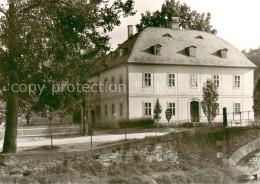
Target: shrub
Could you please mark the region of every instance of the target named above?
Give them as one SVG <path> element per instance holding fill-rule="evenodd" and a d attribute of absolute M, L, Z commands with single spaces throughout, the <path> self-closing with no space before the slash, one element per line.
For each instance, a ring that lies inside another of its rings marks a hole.
<path fill-rule="evenodd" d="M 155 125 L 155 123 L 153 119 L 149 118 L 140 118 L 142 119 L 137 119 L 123 120 L 118 123 L 120 128 L 126 128 L 141 127 L 151 127 Z"/>

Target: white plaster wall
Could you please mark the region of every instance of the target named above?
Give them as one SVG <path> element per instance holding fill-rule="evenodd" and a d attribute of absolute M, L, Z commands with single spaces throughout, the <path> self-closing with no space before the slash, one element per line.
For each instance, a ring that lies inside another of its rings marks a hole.
<path fill-rule="evenodd" d="M 212 79 L 214 75 L 220 75 L 220 87 L 218 88 L 219 94 L 220 114 L 222 114 L 222 110 L 225 106 L 229 113 L 234 112 L 234 103 L 241 103 L 241 111 L 252 111 L 252 107 L 253 103 L 252 99 L 253 89 L 253 69 L 230 68 L 212 67 L 198 67 L 188 66 L 184 67 L 170 66 L 153 66 L 131 65 L 129 68 L 129 118 L 138 118 L 143 116 L 143 102 L 151 102 L 153 108 L 158 97 L 162 106 L 162 117 L 161 122 L 167 122 L 164 113 L 167 107 L 167 102 L 175 102 L 176 106 L 176 116 L 172 118 L 172 121 L 177 120 L 186 120 L 190 118 L 190 102 L 193 98 L 198 101 L 202 101 L 202 87 L 207 79 Z M 143 73 L 150 72 L 152 75 L 152 86 L 149 88 L 143 88 L 142 84 L 143 78 Z M 167 88 L 167 73 L 175 73 L 176 85 L 174 88 Z M 198 88 L 190 88 L 190 73 L 198 74 Z M 241 75 L 241 87 L 238 89 L 234 88 L 234 75 Z M 200 114 L 202 122 L 207 120 L 200 106 Z M 214 121 L 222 121 L 222 115 L 218 115 Z M 247 113 L 242 113 L 242 118 L 245 119 L 248 117 Z M 231 121 L 233 118 L 233 114 L 228 116 Z M 235 115 L 234 119 L 240 118 L 240 115 Z M 250 113 L 250 118 L 253 118 L 253 113 Z"/>

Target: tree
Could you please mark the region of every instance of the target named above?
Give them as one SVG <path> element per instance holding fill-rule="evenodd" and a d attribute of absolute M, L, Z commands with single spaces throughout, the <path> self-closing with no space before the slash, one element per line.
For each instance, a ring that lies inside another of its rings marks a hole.
<path fill-rule="evenodd" d="M 253 100 L 254 104 L 253 107 L 255 115 L 257 118 L 260 114 L 260 79 L 259 79 L 256 86 L 255 85 Z"/>
<path fill-rule="evenodd" d="M 42 77 L 41 80 L 50 83 L 60 83 L 63 81 L 71 82 L 77 73 L 81 73 L 82 65 L 87 71 L 88 67 L 88 61 L 94 58 L 102 52 L 109 50 L 109 38 L 107 32 L 113 30 L 114 26 L 120 25 L 120 17 L 133 15 L 133 0 L 126 0 L 124 4 L 121 0 L 110 3 L 104 0 L 93 1 L 79 0 L 75 1 L 67 0 L 7 0 L 6 5 L 0 5 L 0 76 L 1 82 L 0 86 L 7 103 L 6 122 L 5 139 L 4 137 L 3 153 L 12 153 L 16 152 L 17 129 L 17 125 L 20 97 L 24 97 L 21 91 L 16 91 L 12 90 L 13 85 L 28 84 L 32 83 L 33 79 Z M 30 101 L 32 100 L 29 94 Z"/>
<path fill-rule="evenodd" d="M 161 118 L 160 114 L 162 113 L 162 109 L 160 103 L 159 104 L 159 99 L 157 99 L 156 102 L 154 109 L 154 119 L 156 122 L 156 124 L 158 124 Z"/>
<path fill-rule="evenodd" d="M 259 67 L 255 70 L 254 75 L 254 80 L 255 82 L 253 83 L 257 84 L 258 79 L 260 79 L 260 47 L 256 48 L 258 49 L 251 49 L 247 52 L 248 51 L 244 50 L 241 52 L 251 61 L 256 65 Z"/>
<path fill-rule="evenodd" d="M 209 79 L 208 79 L 204 85 L 203 88 L 203 96 L 202 107 L 203 111 L 207 118 L 209 124 L 213 123 L 212 122 L 215 118 L 217 114 L 216 114 L 218 106 L 218 102 L 217 104 L 218 98 L 218 93 L 216 85 L 214 85 L 213 81 Z"/>
<path fill-rule="evenodd" d="M 157 11 L 152 13 L 148 10 L 144 15 L 142 12 L 141 17 L 141 22 L 136 27 L 138 32 L 142 31 L 143 30 L 147 27 L 158 27 L 162 26 L 165 27 L 172 21 L 172 17 L 179 17 L 180 19 L 180 26 L 184 29 L 198 30 L 208 32 L 214 34 L 218 33 L 216 29 L 212 29 L 212 25 L 210 23 L 211 18 L 211 14 L 209 13 L 206 14 L 204 13 L 201 14 L 194 10 L 191 10 L 189 6 L 186 4 L 181 4 L 180 1 L 170 0 L 166 0 L 164 4 L 162 6 L 161 11 Z"/>

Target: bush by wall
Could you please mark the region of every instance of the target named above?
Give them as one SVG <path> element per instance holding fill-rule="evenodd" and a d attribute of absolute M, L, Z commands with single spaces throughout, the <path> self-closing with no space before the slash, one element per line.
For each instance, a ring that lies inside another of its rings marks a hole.
<path fill-rule="evenodd" d="M 155 125 L 155 123 L 153 119 L 149 118 L 142 118 L 138 119 L 135 119 L 123 120 L 118 123 L 120 128 L 126 128 L 141 127 L 151 127 Z"/>

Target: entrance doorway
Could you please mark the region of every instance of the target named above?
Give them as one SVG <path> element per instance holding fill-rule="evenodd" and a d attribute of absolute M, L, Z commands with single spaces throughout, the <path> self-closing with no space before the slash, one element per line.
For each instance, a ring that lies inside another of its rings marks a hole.
<path fill-rule="evenodd" d="M 195 101 L 191 101 L 193 102 L 190 102 L 190 112 L 191 122 L 198 122 L 200 121 L 199 117 L 200 119 L 199 114 L 199 102 Z"/>

